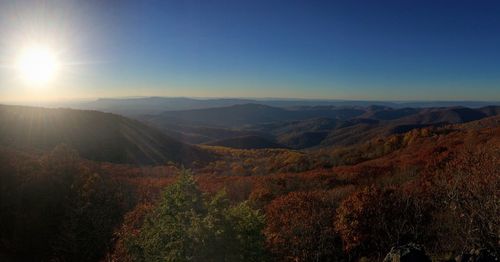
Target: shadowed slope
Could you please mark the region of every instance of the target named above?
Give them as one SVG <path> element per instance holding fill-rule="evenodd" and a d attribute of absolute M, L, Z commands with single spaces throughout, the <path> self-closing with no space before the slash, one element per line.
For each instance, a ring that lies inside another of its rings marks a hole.
<path fill-rule="evenodd" d="M 238 137 L 225 139 L 207 143 L 207 145 L 220 146 L 242 149 L 250 149 L 273 148 L 284 148 L 285 146 L 276 143 L 263 137 L 255 136 L 246 136 L 242 137 Z"/>
<path fill-rule="evenodd" d="M 151 164 L 163 163 L 170 161 L 186 164 L 207 159 L 209 155 L 197 147 L 182 143 L 167 136 L 155 129 L 136 121 L 116 115 L 94 111 L 84 111 L 65 109 L 50 109 L 14 106 L 0 106 L 0 144 L 20 149 L 35 150 L 50 150 L 59 144 L 64 143 L 76 149 L 81 156 L 92 160 L 122 163 Z"/>

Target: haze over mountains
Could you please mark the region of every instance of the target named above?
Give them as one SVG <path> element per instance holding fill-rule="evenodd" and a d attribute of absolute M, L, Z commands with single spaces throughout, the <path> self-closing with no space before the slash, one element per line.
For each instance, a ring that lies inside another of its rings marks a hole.
<path fill-rule="evenodd" d="M 462 106 L 476 108 L 491 105 L 500 105 L 500 101 L 398 101 L 394 101 L 336 100 L 286 99 L 277 99 L 273 98 L 265 99 L 237 98 L 197 98 L 175 97 L 139 97 L 137 98 L 102 98 L 94 101 L 62 103 L 57 106 L 71 107 L 77 109 L 91 109 L 100 111 L 116 113 L 129 116 L 134 116 L 146 114 L 157 114 L 166 111 L 172 111 L 221 107 L 253 103 L 277 107 L 319 106 L 358 106 L 365 107 L 375 105 L 397 108 L 414 107 L 441 107 Z"/>
<path fill-rule="evenodd" d="M 181 163 L 207 160 L 210 154 L 192 144 L 223 146 L 243 149 L 278 148 L 305 149 L 358 144 L 379 137 L 403 133 L 417 128 L 469 122 L 500 114 L 500 106 L 493 105 L 473 108 L 460 106 L 450 107 L 408 107 L 377 105 L 364 106 L 360 105 L 305 105 L 312 101 L 275 101 L 266 103 L 278 103 L 296 106 L 280 107 L 257 103 L 244 103 L 252 100 L 219 99 L 207 100 L 160 98 L 113 100 L 113 111 L 119 111 L 117 105 L 135 112 L 144 101 L 157 101 L 158 110 L 170 100 L 172 108 L 184 108 L 218 105 L 222 106 L 196 109 L 163 111 L 155 114 L 144 114 L 134 115 L 135 120 L 109 113 L 64 109 L 45 109 L 15 106 L 0 106 L 0 132 L 2 145 L 39 150 L 50 149 L 60 143 L 66 143 L 78 150 L 81 155 L 90 159 L 122 163 L 156 164 L 171 161 Z M 154 102 L 146 111 L 150 111 L 155 106 Z M 99 100 L 95 103 L 104 103 L 109 100 Z"/>
<path fill-rule="evenodd" d="M 468 122 L 500 114 L 500 106 L 490 106 L 478 108 L 456 107 L 421 108 L 394 108 L 383 106 L 354 107 L 341 106 L 307 106 L 288 108 L 281 108 L 258 104 L 246 104 L 226 107 L 177 111 L 167 111 L 157 115 L 142 116 L 140 119 L 164 131 L 171 136 L 189 143 L 206 143 L 220 145 L 234 144 L 238 137 L 244 140 L 239 145 L 250 145 L 246 148 L 254 148 L 248 142 L 251 135 L 254 141 L 256 136 L 269 141 L 273 146 L 280 145 L 291 148 L 300 149 L 320 146 L 349 145 L 392 134 L 403 133 L 416 128 Z M 233 142 L 227 143 L 223 140 L 228 138 Z"/>
<path fill-rule="evenodd" d="M 272 148 L 278 147 L 300 149 L 337 145 L 349 145 L 392 134 L 405 132 L 415 128 L 467 122 L 498 114 L 499 101 L 475 101 L 358 101 L 336 100 L 272 99 L 211 98 L 201 99 L 178 97 L 141 97 L 137 98 L 109 98 L 86 102 L 65 104 L 64 106 L 79 109 L 95 110 L 114 113 L 133 118 L 158 128 L 167 135 L 185 143 L 233 146 L 239 148 L 261 148 L 265 146 Z"/>

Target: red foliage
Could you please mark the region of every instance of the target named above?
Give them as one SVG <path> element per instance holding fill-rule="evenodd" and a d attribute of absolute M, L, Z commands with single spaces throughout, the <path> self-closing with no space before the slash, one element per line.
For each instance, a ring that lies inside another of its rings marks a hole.
<path fill-rule="evenodd" d="M 124 241 L 128 236 L 133 235 L 139 235 L 141 227 L 147 214 L 153 210 L 154 205 L 149 203 L 142 203 L 137 205 L 134 209 L 126 214 L 123 221 L 122 225 L 119 229 L 115 234 L 116 241 L 113 250 L 106 255 L 105 261 L 112 262 L 130 262 L 134 260 L 128 255 L 126 244 Z"/>
<path fill-rule="evenodd" d="M 390 189 L 380 189 L 373 187 L 367 187 L 352 194 L 344 200 L 337 210 L 337 215 L 335 223 L 336 228 L 342 238 L 345 250 L 348 252 L 354 251 L 366 255 L 374 255 L 379 257 L 393 246 L 399 244 L 403 244 L 409 241 L 415 241 L 421 243 L 427 243 L 425 236 L 426 228 L 431 222 L 431 214 L 432 206 L 426 205 L 415 196 L 400 190 Z"/>
<path fill-rule="evenodd" d="M 320 169 L 301 173 L 290 173 L 273 175 L 273 176 L 260 177 L 252 191 L 250 196 L 250 200 L 259 207 L 263 207 L 277 197 L 292 192 L 322 190 L 326 190 L 341 186 L 345 186 L 346 184 L 339 180 L 330 170 Z"/>
<path fill-rule="evenodd" d="M 340 240 L 334 231 L 333 220 L 335 213 L 335 209 L 339 200 L 339 196 L 332 191 L 316 191 L 314 192 L 294 192 L 277 198 L 270 203 L 266 208 L 266 212 L 267 226 L 265 230 L 265 234 L 267 238 L 267 244 L 271 252 L 276 256 L 278 260 L 287 261 L 336 261 L 342 254 Z"/>

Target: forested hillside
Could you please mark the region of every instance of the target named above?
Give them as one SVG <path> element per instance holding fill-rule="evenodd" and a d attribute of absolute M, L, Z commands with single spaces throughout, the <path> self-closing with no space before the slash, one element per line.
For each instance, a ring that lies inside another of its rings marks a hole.
<path fill-rule="evenodd" d="M 2 260 L 143 261 L 183 260 L 187 255 L 195 261 L 312 261 L 355 261 L 360 260 L 381 261 L 391 247 L 410 243 L 423 246 L 427 255 L 436 260 L 449 260 L 472 250 L 498 256 L 500 169 L 500 129 L 498 116 L 473 122 L 416 129 L 354 145 L 303 151 L 284 149 L 234 149 L 217 146 L 203 146 L 201 150 L 219 156 L 188 170 L 175 163 L 146 167 L 88 160 L 68 146 L 59 146 L 43 154 L 5 147 L 0 151 L 1 203 L 1 237 L 0 252 Z"/>
<path fill-rule="evenodd" d="M 163 164 L 169 161 L 180 163 L 189 164 L 195 161 L 203 161 L 209 159 L 210 155 L 197 147 L 188 145 L 171 138 L 159 131 L 140 122 L 117 115 L 93 111 L 86 111 L 66 109 L 50 109 L 30 107 L 0 105 L 0 145 L 29 151 L 40 152 L 50 150 L 60 144 L 66 144 L 77 151 L 83 157 L 92 160 L 136 164 Z"/>

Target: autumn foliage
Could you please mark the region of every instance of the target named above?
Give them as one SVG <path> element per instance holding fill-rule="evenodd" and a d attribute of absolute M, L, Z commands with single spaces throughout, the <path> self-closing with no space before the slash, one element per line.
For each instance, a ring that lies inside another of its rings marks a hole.
<path fill-rule="evenodd" d="M 275 199 L 266 208 L 267 226 L 265 232 L 268 247 L 278 261 L 337 261 L 343 256 L 342 249 L 342 244 L 333 224 L 335 212 L 340 196 L 330 191 L 314 191 L 312 192 L 293 192 Z"/>
<path fill-rule="evenodd" d="M 2 167 L 1 171 L 0 246 L 2 252 L 9 256 L 24 260 L 67 260 L 71 261 L 96 260 L 103 256 L 112 243 L 114 229 L 119 224 L 125 212 L 133 206 L 133 196 L 126 185 L 108 176 L 98 174 L 93 167 L 80 160 L 74 151 L 64 146 L 59 146 L 49 153 L 38 158 L 6 151 L 2 151 L 0 159 Z"/>
<path fill-rule="evenodd" d="M 432 206 L 428 206 L 425 202 L 416 195 L 396 189 L 389 188 L 383 189 L 372 187 L 367 187 L 346 198 L 337 210 L 337 216 L 335 222 L 335 226 L 342 238 L 344 245 L 344 249 L 348 252 L 353 252 L 366 255 L 382 256 L 386 250 L 390 249 L 392 246 L 406 244 L 411 242 L 422 243 L 428 243 L 427 235 L 429 235 L 428 228 L 432 220 L 431 217 Z"/>
<path fill-rule="evenodd" d="M 437 260 L 445 260 L 472 248 L 484 248 L 498 253 L 500 215 L 500 128 L 471 125 L 426 128 L 384 138 L 377 138 L 366 144 L 301 152 L 283 149 L 241 150 L 210 147 L 219 157 L 206 165 L 198 164 L 188 171 L 173 163 L 144 167 L 97 162 L 82 159 L 70 148 L 62 145 L 47 153 L 0 150 L 0 257 L 12 260 L 93 261 L 310 261 L 356 261 L 360 259 L 380 260 L 393 246 L 414 243 L 422 245 Z"/>

